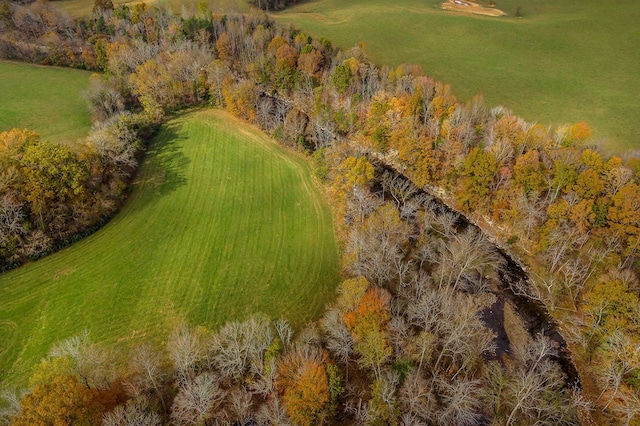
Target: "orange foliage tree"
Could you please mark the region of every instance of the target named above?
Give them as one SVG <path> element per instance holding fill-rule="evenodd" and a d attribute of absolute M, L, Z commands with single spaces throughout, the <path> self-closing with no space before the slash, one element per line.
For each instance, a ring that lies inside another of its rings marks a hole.
<path fill-rule="evenodd" d="M 302 350 L 296 350 L 283 357 L 278 366 L 278 376 L 277 385 L 282 397 L 287 413 L 295 424 L 306 426 L 319 423 L 328 405 L 330 399 L 329 380 L 327 372 L 327 354 L 323 351 L 317 351 L 309 353 Z"/>
<path fill-rule="evenodd" d="M 31 393 L 25 395 L 21 401 L 21 409 L 13 424 L 17 426 L 64 426 L 69 425 L 88 426 L 101 424 L 102 414 L 116 405 L 116 398 L 105 398 L 106 391 L 100 391 L 88 388 L 81 384 L 75 376 L 66 374 L 57 376 L 50 381 L 36 386 Z"/>
<path fill-rule="evenodd" d="M 352 334 L 355 343 L 354 351 L 360 355 L 360 360 L 361 365 L 372 370 L 377 378 L 380 378 L 382 365 L 388 360 L 392 353 L 392 348 L 389 341 L 387 327 L 391 317 L 389 311 L 390 295 L 386 290 L 376 287 L 372 287 L 367 290 L 356 309 L 346 312 L 343 319 L 345 324 Z"/>

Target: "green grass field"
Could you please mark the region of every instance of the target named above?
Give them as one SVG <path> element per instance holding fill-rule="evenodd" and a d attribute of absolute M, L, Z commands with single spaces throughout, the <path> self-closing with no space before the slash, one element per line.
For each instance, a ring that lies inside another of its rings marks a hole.
<path fill-rule="evenodd" d="M 84 17 L 88 16 L 92 13 L 94 2 L 93 0 L 55 0 L 56 6 L 74 18 Z M 228 13 L 235 12 L 243 13 L 249 11 L 249 3 L 245 0 L 201 0 L 205 3 L 208 4 L 211 10 Z M 175 13 L 180 14 L 183 6 L 197 8 L 200 2 L 196 2 L 188 0 L 143 0 L 147 4 L 152 4 L 164 7 L 167 7 Z M 141 1 L 139 0 L 113 0 L 114 6 L 118 7 L 124 4 L 130 5 Z"/>
<path fill-rule="evenodd" d="M 422 65 L 427 74 L 452 85 L 454 92 L 462 101 L 482 92 L 488 105 L 505 105 L 523 118 L 547 125 L 587 120 L 594 130 L 594 135 L 605 140 L 614 149 L 640 149 L 640 137 L 636 124 L 640 118 L 640 27 L 640 1 L 622 0 L 614 3 L 597 0 L 532 0 L 525 2 L 517 0 L 496 0 L 497 7 L 503 9 L 510 16 L 495 18 L 459 14 L 440 10 L 441 0 L 317 0 L 305 2 L 275 15 L 282 22 L 292 22 L 312 35 L 326 37 L 341 47 L 348 48 L 363 40 L 367 54 L 378 64 L 416 63 Z M 517 6 L 521 6 L 522 18 L 514 17 Z"/>
<path fill-rule="evenodd" d="M 89 72 L 64 68 L 48 67 L 26 64 L 0 61 L 0 132 L 16 127 L 29 129 L 39 133 L 45 139 L 58 142 L 73 143 L 77 140 L 86 136 L 91 126 L 88 108 L 81 94 L 86 88 L 90 74 Z"/>
<path fill-rule="evenodd" d="M 0 276 L 0 376 L 7 383 L 23 382 L 29 375 L 30 368 L 44 356 L 52 343 L 88 329 L 94 341 L 126 344 L 145 340 L 162 341 L 181 320 L 213 327 L 227 320 L 244 318 L 259 311 L 273 318 L 285 317 L 297 327 L 316 318 L 333 295 L 339 280 L 338 254 L 333 235 L 331 215 L 322 195 L 312 182 L 308 164 L 285 150 L 257 130 L 222 112 L 200 111 L 183 115 L 170 121 L 153 141 L 135 182 L 132 195 L 120 213 L 100 231 L 60 252 Z"/>

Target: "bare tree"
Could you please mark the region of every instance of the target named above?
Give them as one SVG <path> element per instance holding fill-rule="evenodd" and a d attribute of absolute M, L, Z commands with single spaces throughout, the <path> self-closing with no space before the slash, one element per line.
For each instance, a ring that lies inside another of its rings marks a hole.
<path fill-rule="evenodd" d="M 437 335 L 440 341 L 440 350 L 436 352 L 437 358 L 431 369 L 435 374 L 443 361 L 448 360 L 448 370 L 454 372 L 454 377 L 466 370 L 473 371 L 475 366 L 481 359 L 482 355 L 494 351 L 494 334 L 481 322 L 471 296 L 457 293 L 452 297 L 442 298 L 440 317 L 436 327 Z"/>
<path fill-rule="evenodd" d="M 230 415 L 229 421 L 234 424 L 245 425 L 249 423 L 252 415 L 252 394 L 243 387 L 234 387 L 228 394 L 227 397 Z"/>
<path fill-rule="evenodd" d="M 215 410 L 219 407 L 225 396 L 225 392 L 220 388 L 218 383 L 219 379 L 210 372 L 206 372 L 198 376 L 194 379 L 189 379 L 182 384 L 173 402 L 171 409 L 171 418 L 176 425 L 191 425 L 206 424 L 208 420 L 213 419 L 216 415 Z"/>
<path fill-rule="evenodd" d="M 162 419 L 160 415 L 150 410 L 148 402 L 145 397 L 140 397 L 128 400 L 126 404 L 117 406 L 114 410 L 104 413 L 102 426 L 158 426 L 162 425 Z"/>
<path fill-rule="evenodd" d="M 607 348 L 607 353 L 612 355 L 605 357 L 604 361 L 599 366 L 601 383 L 603 390 L 600 398 L 604 397 L 606 392 L 609 394 L 603 409 L 607 409 L 621 393 L 621 388 L 627 375 L 638 368 L 640 361 L 640 346 L 636 346 L 630 337 L 619 330 L 616 330 L 606 339 L 604 343 Z"/>
<path fill-rule="evenodd" d="M 83 384 L 88 388 L 101 389 L 109 388 L 116 377 L 116 373 L 112 357 L 110 352 L 90 342 L 88 330 L 84 330 L 82 333 L 71 337 L 57 343 L 52 347 L 49 353 L 50 357 L 66 357 L 72 361 L 72 370 L 80 379 Z"/>
<path fill-rule="evenodd" d="M 170 336 L 167 345 L 169 356 L 174 365 L 177 376 L 178 384 L 182 385 L 196 376 L 199 368 L 199 363 L 203 360 L 204 354 L 204 343 L 196 331 L 191 329 L 185 324 L 184 324 L 174 330 Z"/>
<path fill-rule="evenodd" d="M 214 105 L 224 106 L 224 101 L 222 89 L 223 89 L 223 81 L 225 77 L 230 71 L 229 66 L 218 58 L 209 64 L 207 68 L 208 81 L 211 94 L 214 100 Z"/>
<path fill-rule="evenodd" d="M 254 317 L 242 322 L 230 322 L 226 324 L 216 333 L 209 346 L 208 350 L 214 364 L 220 372 L 223 378 L 230 380 L 240 378 L 251 369 L 256 372 L 262 371 L 264 364 L 263 359 L 264 353 L 271 343 L 274 337 L 270 322 L 266 318 Z"/>
<path fill-rule="evenodd" d="M 613 168 L 606 172 L 606 190 L 608 195 L 612 196 L 617 194 L 619 190 L 629 182 L 630 182 L 633 177 L 633 173 L 631 169 L 623 166 L 618 166 Z"/>
<path fill-rule="evenodd" d="M 408 243 L 411 230 L 409 226 L 401 220 L 395 207 L 387 203 L 366 219 L 363 226 L 353 228 L 349 236 L 348 251 L 354 260 L 349 267 L 355 275 L 363 275 L 376 284 L 381 286 L 389 283 L 397 277 L 395 267 L 399 258 L 405 258 L 405 247 Z"/>
<path fill-rule="evenodd" d="M 540 224 L 546 219 L 546 206 L 543 204 L 542 199 L 534 190 L 528 196 L 523 193 L 518 196 L 515 201 L 515 207 L 519 213 L 518 217 L 519 225 L 524 232 L 526 237 L 529 238 L 534 230 L 538 229 Z"/>
<path fill-rule="evenodd" d="M 256 109 L 256 118 L 260 126 L 265 129 L 272 130 L 276 127 L 273 100 L 270 96 L 262 96 L 258 98 Z"/>
<path fill-rule="evenodd" d="M 369 402 L 369 411 L 368 416 L 378 422 L 385 422 L 390 423 L 395 420 L 398 402 L 397 391 L 400 381 L 400 376 L 398 372 L 386 368 L 379 377 L 372 383 L 372 396 Z"/>
<path fill-rule="evenodd" d="M 562 264 L 562 262 L 566 257 L 574 248 L 578 248 L 582 246 L 586 243 L 588 236 L 579 232 L 576 228 L 565 225 L 562 225 L 552 228 L 548 237 L 548 247 L 545 253 L 545 258 L 549 264 L 549 268 L 552 273 L 556 271 Z"/>
<path fill-rule="evenodd" d="M 483 291 L 486 284 L 484 278 L 495 274 L 499 266 L 504 263 L 504 259 L 499 255 L 494 246 L 478 228 L 472 227 L 454 236 L 450 244 L 444 245 L 437 262 L 437 270 L 439 286 L 450 285 L 455 289 L 463 289 L 475 293 Z"/>
<path fill-rule="evenodd" d="M 497 363 L 490 366 L 488 375 L 489 387 L 487 395 L 489 403 L 494 408 L 497 418 L 506 425 L 525 425 L 529 424 L 544 425 L 573 425 L 577 423 L 576 413 L 570 390 L 566 388 L 565 378 L 558 364 L 552 359 L 557 353 L 557 346 L 542 333 L 527 342 L 520 342 L 512 348 L 517 362 L 508 366 L 506 371 Z"/>
<path fill-rule="evenodd" d="M 637 424 L 637 421 L 640 417 L 640 396 L 637 391 L 633 392 L 626 392 L 619 397 L 620 402 L 611 407 L 611 411 L 616 414 L 616 418 L 620 420 L 622 425 L 628 426 Z"/>
<path fill-rule="evenodd" d="M 291 326 L 287 320 L 283 318 L 279 318 L 274 325 L 277 334 L 280 340 L 285 348 L 291 343 L 293 335 L 293 330 Z"/>
<path fill-rule="evenodd" d="M 121 113 L 125 108 L 125 100 L 113 81 L 110 80 L 106 77 L 95 74 L 89 79 L 88 87 L 84 95 L 91 110 L 92 118 L 97 121 L 102 121 L 106 120 L 114 115 Z"/>
<path fill-rule="evenodd" d="M 381 182 L 383 187 L 383 190 L 391 195 L 396 202 L 398 210 L 405 205 L 408 199 L 412 197 L 419 189 L 409 180 L 395 173 L 384 171 Z"/>
<path fill-rule="evenodd" d="M 414 371 L 406 378 L 400 391 L 400 406 L 403 413 L 402 419 L 404 425 L 420 425 L 427 424 L 432 421 L 435 415 L 436 399 L 435 395 L 432 393 L 433 387 L 418 371 Z"/>
<path fill-rule="evenodd" d="M 259 408 L 255 414 L 255 422 L 261 426 L 288 426 L 292 424 L 289 419 L 284 406 L 277 395 L 273 395 L 273 397 L 269 399 L 263 404 Z"/>
<path fill-rule="evenodd" d="M 441 377 L 436 378 L 435 387 L 440 400 L 440 406 L 435 417 L 438 424 L 445 426 L 450 425 L 477 425 L 482 417 L 480 413 L 481 402 L 480 395 L 480 380 L 475 380 L 458 376 L 452 380 L 445 379 Z"/>
<path fill-rule="evenodd" d="M 14 419 L 20 412 L 20 402 L 27 391 L 20 391 L 10 388 L 5 388 L 0 391 L 0 425 L 4 426 L 8 426 L 12 424 Z"/>
<path fill-rule="evenodd" d="M 342 319 L 343 313 L 334 307 L 326 310 L 320 324 L 322 330 L 326 341 L 325 345 L 335 359 L 346 367 L 347 379 L 349 372 L 349 363 L 350 357 L 353 351 L 353 339 L 351 334 Z"/>
<path fill-rule="evenodd" d="M 26 218 L 22 205 L 12 196 L 9 194 L 5 194 L 0 200 L 0 245 L 4 244 L 11 236 L 20 235 L 25 233 L 24 222 Z"/>
<path fill-rule="evenodd" d="M 150 344 L 143 344 L 134 348 L 130 354 L 129 365 L 129 371 L 134 373 L 127 379 L 126 383 L 133 395 L 141 395 L 148 391 L 152 391 L 156 396 L 160 402 L 163 410 L 166 414 L 167 409 L 162 389 L 165 382 L 168 378 L 168 372 L 165 365 L 163 353 L 157 350 Z"/>
<path fill-rule="evenodd" d="M 366 217 L 381 207 L 384 201 L 370 192 L 368 189 L 361 185 L 354 185 L 347 201 L 347 216 L 355 219 L 358 223 L 363 224 Z"/>
<path fill-rule="evenodd" d="M 108 172 L 121 176 L 126 176 L 130 169 L 137 166 L 136 154 L 138 148 L 136 135 L 129 131 L 126 127 L 119 124 L 119 120 L 129 114 L 113 115 L 106 121 L 94 124 L 89 134 L 86 139 L 86 145 L 97 153 L 99 161 L 102 163 L 104 169 L 103 173 Z M 107 178 L 103 175 L 102 179 L 106 182 Z"/>

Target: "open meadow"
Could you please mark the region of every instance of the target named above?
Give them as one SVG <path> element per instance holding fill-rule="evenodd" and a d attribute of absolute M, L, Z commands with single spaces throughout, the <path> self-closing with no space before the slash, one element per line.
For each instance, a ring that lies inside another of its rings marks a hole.
<path fill-rule="evenodd" d="M 193 9 L 197 10 L 200 4 L 206 4 L 212 10 L 227 13 L 232 12 L 246 13 L 249 9 L 249 5 L 247 0 L 205 0 L 200 2 L 196 2 L 185 0 L 148 0 L 143 3 L 151 4 L 167 8 L 175 13 L 180 14 L 184 5 L 188 9 Z M 92 13 L 94 0 L 55 0 L 56 6 L 74 18 L 86 17 Z M 118 7 L 125 4 L 132 5 L 141 1 L 136 0 L 113 0 L 114 7 Z"/>
<path fill-rule="evenodd" d="M 638 22 L 640 3 L 634 0 L 625 0 L 614 3 L 591 0 L 536 0 L 525 2 L 517 0 L 496 0 L 496 6 L 508 14 L 497 18 L 445 11 L 440 8 L 442 1 L 426 0 L 314 0 L 301 3 L 275 15 L 279 21 L 292 23 L 314 36 L 326 37 L 339 47 L 348 48 L 362 41 L 366 52 L 375 63 L 395 66 L 402 63 L 420 64 L 427 74 L 452 85 L 453 91 L 462 101 L 482 92 L 489 106 L 504 105 L 526 120 L 555 125 L 570 122 L 587 121 L 594 130 L 594 136 L 601 138 L 613 149 L 640 149 L 640 136 L 636 125 L 640 117 L 640 26 Z M 515 17 L 518 7 L 522 17 Z"/>
<path fill-rule="evenodd" d="M 86 89 L 91 73 L 67 68 L 47 67 L 12 62 L 0 61 L 0 132 L 16 128 L 27 128 L 38 133 L 46 140 L 72 143 L 86 136 L 91 126 L 87 104 L 81 93 Z"/>
<path fill-rule="evenodd" d="M 495 6 L 505 12 L 507 16 L 493 17 L 466 14 L 442 10 L 440 0 L 352 0 L 348 2 L 336 0 L 313 0 L 303 2 L 273 15 L 281 22 L 292 23 L 311 35 L 328 38 L 337 46 L 347 49 L 362 41 L 366 52 L 376 64 L 395 66 L 403 63 L 420 64 L 428 75 L 451 85 L 455 94 L 463 101 L 481 92 L 488 106 L 504 105 L 526 120 L 547 125 L 555 125 L 585 121 L 593 128 L 595 137 L 614 150 L 639 149 L 640 141 L 636 125 L 640 117 L 640 79 L 637 71 L 640 67 L 640 26 L 636 23 L 640 12 L 640 3 L 634 0 L 625 0 L 612 4 L 595 0 L 535 0 L 527 2 L 516 0 L 498 0 Z M 90 0 L 60 0 L 55 3 L 76 18 L 89 14 L 94 2 Z M 248 0 L 211 0 L 206 2 L 212 10 L 244 12 L 248 9 Z M 149 3 L 164 5 L 179 13 L 183 5 L 193 8 L 194 4 L 180 0 L 157 0 Z M 125 1 L 115 0 L 117 6 Z"/>
<path fill-rule="evenodd" d="M 273 318 L 285 317 L 296 327 L 318 317 L 339 281 L 338 255 L 333 233 L 331 214 L 320 191 L 313 184 L 308 164 L 285 150 L 254 128 L 223 112 L 208 110 L 184 114 L 169 121 L 152 142 L 134 184 L 131 196 L 119 214 L 97 233 L 57 253 L 0 276 L 0 376 L 8 383 L 23 382 L 29 375 L 29 369 L 45 355 L 53 342 L 87 330 L 94 341 L 125 345 L 146 340 L 161 341 L 183 320 L 213 328 L 228 320 L 245 318 L 254 313 L 263 313 Z"/>

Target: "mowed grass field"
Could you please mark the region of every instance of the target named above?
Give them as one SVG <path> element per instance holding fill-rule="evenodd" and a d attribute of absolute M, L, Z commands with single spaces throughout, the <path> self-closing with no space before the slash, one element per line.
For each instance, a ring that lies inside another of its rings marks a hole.
<path fill-rule="evenodd" d="M 547 125 L 555 125 L 586 120 L 593 127 L 595 136 L 604 140 L 613 149 L 640 149 L 640 134 L 637 124 L 640 120 L 640 2 L 633 0 L 606 2 L 599 0 L 496 0 L 496 5 L 510 16 L 495 18 L 461 14 L 440 10 L 441 0 L 315 0 L 306 1 L 275 15 L 278 20 L 296 25 L 312 35 L 326 37 L 340 47 L 349 48 L 362 41 L 366 52 L 376 63 L 394 66 L 403 63 L 421 64 L 427 74 L 452 86 L 454 93 L 463 101 L 478 93 L 483 93 L 488 106 L 504 105 L 525 119 Z M 515 16 L 517 6 L 521 6 L 522 19 Z"/>
<path fill-rule="evenodd" d="M 60 252 L 0 276 L 0 377 L 7 383 L 23 382 L 30 372 L 30 368 L 44 356 L 52 343 L 87 329 L 93 341 L 126 345 L 147 340 L 162 342 L 181 321 L 213 328 L 228 320 L 245 318 L 254 313 L 263 313 L 274 319 L 284 316 L 296 327 L 317 318 L 339 282 L 339 265 L 330 212 L 321 193 L 312 181 L 308 164 L 285 150 L 257 130 L 223 112 L 208 110 L 185 114 L 168 122 L 153 141 L 135 182 L 132 194 L 121 212 L 100 231 Z"/>
<path fill-rule="evenodd" d="M 86 89 L 91 73 L 84 71 L 65 68 L 47 67 L 20 63 L 0 61 L 0 132 L 15 128 L 27 128 L 40 134 L 44 139 L 72 144 L 87 135 L 91 126 L 88 108 L 82 93 Z"/>

